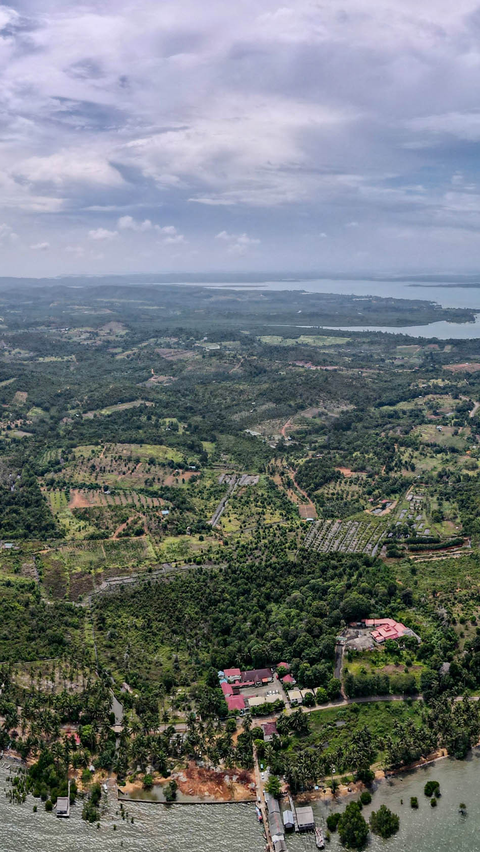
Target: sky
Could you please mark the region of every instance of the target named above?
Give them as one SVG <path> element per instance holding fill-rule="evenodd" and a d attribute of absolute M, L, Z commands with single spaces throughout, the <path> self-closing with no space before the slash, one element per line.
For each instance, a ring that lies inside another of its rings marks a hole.
<path fill-rule="evenodd" d="M 298 0 L 282 5 L 281 0 L 134 0 L 98 0 L 93 4 L 63 0 L 27 0 L 0 8 L 0 275 L 42 275 L 190 271 L 311 271 L 361 274 L 406 271 L 475 271 L 480 265 L 480 4 L 470 0 Z"/>

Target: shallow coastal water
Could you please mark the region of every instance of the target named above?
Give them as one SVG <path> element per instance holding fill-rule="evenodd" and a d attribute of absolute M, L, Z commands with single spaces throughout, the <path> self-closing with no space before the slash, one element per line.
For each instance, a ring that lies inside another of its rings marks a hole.
<path fill-rule="evenodd" d="M 441 340 L 458 339 L 476 339 L 480 338 L 480 314 L 476 314 L 475 322 L 463 323 L 453 323 L 445 321 L 440 321 L 425 325 L 400 327 L 378 326 L 347 326 L 323 327 L 329 330 L 353 332 L 380 332 L 406 335 L 412 337 L 419 337 L 431 339 L 436 338 Z"/>
<path fill-rule="evenodd" d="M 386 842 L 373 834 L 367 847 L 374 852 L 436 852 L 449 849 L 458 852 L 476 852 L 480 847 L 480 751 L 476 750 L 467 761 L 441 760 L 425 768 L 381 782 L 374 794 L 371 805 L 364 808 L 363 812 L 367 820 L 372 810 L 377 810 L 383 803 L 400 816 L 400 831 Z M 315 846 L 312 837 L 296 835 L 288 838 L 288 852 L 313 852 Z M 424 794 L 423 790 L 426 780 L 439 780 L 441 787 L 441 797 L 436 808 L 432 808 L 429 800 Z M 345 798 L 331 809 L 319 802 L 313 804 L 316 821 L 321 822 L 331 810 L 343 810 L 350 799 Z M 331 842 L 327 848 L 333 852 L 339 852 L 343 849 L 337 835 L 333 833 Z M 410 796 L 418 796 L 419 810 L 410 809 Z M 460 802 L 467 804 L 467 817 L 459 813 Z"/>
<path fill-rule="evenodd" d="M 30 797 L 23 806 L 9 804 L 4 795 L 6 771 L 0 762 L 0 852 L 66 852 L 121 852 L 238 852 L 263 852 L 264 844 L 261 828 L 255 819 L 255 808 L 251 805 L 184 805 L 166 806 L 130 803 L 126 807 L 135 824 L 127 824 L 114 814 L 118 804 L 112 800 L 99 830 L 82 822 L 80 805 L 73 808 L 70 820 L 58 820 L 40 807 L 37 815 L 32 812 L 34 800 Z M 480 751 L 476 750 L 467 761 L 442 760 L 426 768 L 380 783 L 373 797 L 372 805 L 363 810 L 367 820 L 371 810 L 385 804 L 400 815 L 400 832 L 386 842 L 373 835 L 368 847 L 373 852 L 433 852 L 446 849 L 462 852 L 476 852 L 480 847 Z M 287 844 L 289 852 L 315 852 L 314 835 L 288 835 Z M 423 792 L 424 785 L 429 778 L 440 781 L 442 796 L 434 810 Z M 322 802 L 313 802 L 316 821 L 322 825 L 330 808 Z M 339 852 L 342 848 L 335 833 L 328 848 L 332 852 Z M 410 796 L 418 796 L 419 811 L 410 808 Z M 349 799 L 344 798 L 334 805 L 333 809 L 343 810 Z M 462 816 L 457 809 L 461 801 L 467 805 L 467 816 Z"/>
<path fill-rule="evenodd" d="M 151 804 L 127 803 L 125 809 L 134 819 L 134 824 L 121 820 L 117 801 L 111 797 L 106 815 L 102 816 L 100 829 L 86 824 L 81 818 L 81 802 L 72 809 L 70 819 L 62 820 L 45 812 L 43 804 L 38 801 L 38 812 L 33 814 L 33 806 L 38 800 L 29 797 L 24 805 L 10 804 L 5 797 L 6 769 L 4 762 L 0 761 L 0 852 L 94 852 L 264 852 L 263 830 L 256 820 L 254 805 L 179 805 L 167 806 Z"/>

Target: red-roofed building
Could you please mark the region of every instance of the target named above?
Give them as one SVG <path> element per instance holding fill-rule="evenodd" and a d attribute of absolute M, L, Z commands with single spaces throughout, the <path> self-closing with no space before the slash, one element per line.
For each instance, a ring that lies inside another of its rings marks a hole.
<path fill-rule="evenodd" d="M 243 696 L 239 695 L 227 695 L 226 700 L 227 706 L 229 711 L 233 711 L 244 712 L 246 705 Z"/>
<path fill-rule="evenodd" d="M 264 734 L 264 739 L 266 743 L 272 740 L 274 736 L 278 736 L 278 731 L 275 722 L 270 722 L 268 723 L 263 723 L 261 726 L 263 730 Z"/>
<path fill-rule="evenodd" d="M 372 632 L 372 636 L 375 641 L 380 644 L 384 642 L 388 639 L 397 640 L 406 635 L 411 635 L 412 631 L 411 631 L 401 623 L 396 622 L 394 619 L 388 618 L 383 619 L 366 619 L 364 623 L 366 627 L 375 628 Z"/>
<path fill-rule="evenodd" d="M 74 739 L 75 743 L 77 746 L 81 745 L 81 741 L 78 732 L 67 729 L 65 732 L 67 736 Z"/>
<path fill-rule="evenodd" d="M 233 689 L 232 685 L 226 682 L 222 682 L 221 684 L 221 688 L 223 693 L 225 697 L 233 695 Z"/>
<path fill-rule="evenodd" d="M 288 674 L 281 678 L 283 684 L 288 685 L 292 685 L 296 683 L 296 682 L 292 675 Z"/>
<path fill-rule="evenodd" d="M 239 691 L 244 688 L 250 688 L 255 686 L 256 685 L 254 681 L 245 681 L 245 683 L 242 679 L 242 681 L 236 681 L 232 684 L 233 688 L 235 694 L 239 694 Z"/>
<path fill-rule="evenodd" d="M 233 682 L 241 679 L 241 672 L 239 668 L 224 669 L 224 674 L 228 681 Z"/>
<path fill-rule="evenodd" d="M 280 662 L 279 664 L 278 662 L 277 668 L 282 668 L 287 670 L 288 672 L 290 669 L 290 664 L 286 662 Z"/>

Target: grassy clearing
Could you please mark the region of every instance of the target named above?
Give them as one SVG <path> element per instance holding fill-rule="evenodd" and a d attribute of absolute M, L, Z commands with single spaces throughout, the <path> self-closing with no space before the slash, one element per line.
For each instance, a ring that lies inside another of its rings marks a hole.
<path fill-rule="evenodd" d="M 188 536 L 167 536 L 161 543 L 158 548 L 159 555 L 162 561 L 173 562 L 181 562 L 185 560 L 199 555 L 208 548 L 213 545 L 218 545 L 217 540 L 213 537 L 207 537 L 201 542 L 198 536 Z"/>
<path fill-rule="evenodd" d="M 69 361 L 76 361 L 75 355 L 68 355 L 64 356 L 42 356 L 36 359 L 40 363 L 62 362 Z"/>
<path fill-rule="evenodd" d="M 398 580 L 406 587 L 414 587 L 417 594 L 431 596 L 433 589 L 438 600 L 445 600 L 449 603 L 463 590 L 470 592 L 480 590 L 480 559 L 477 554 L 471 553 L 456 559 L 449 558 L 427 561 L 418 561 L 413 565 L 407 561 L 402 561 L 397 564 L 395 569 Z"/>
<path fill-rule="evenodd" d="M 350 338 L 345 338 L 330 336 L 318 336 L 302 335 L 297 338 L 284 338 L 278 335 L 264 335 L 257 338 L 263 343 L 269 345 L 284 346 L 307 345 L 318 347 L 341 345 L 348 342 Z"/>
<path fill-rule="evenodd" d="M 413 432 L 418 436 L 423 443 L 430 444 L 437 444 L 440 446 L 455 447 L 460 450 L 466 449 L 466 439 L 470 434 L 470 430 L 467 426 L 457 430 L 451 426 L 437 426 L 433 424 L 427 424 L 417 427 Z"/>
<path fill-rule="evenodd" d="M 423 663 L 415 658 L 411 653 L 403 651 L 395 655 L 388 654 L 382 647 L 369 652 L 365 652 L 351 655 L 347 654 L 344 666 L 344 671 L 348 671 L 355 676 L 367 674 L 368 675 L 374 674 L 399 675 L 407 673 L 414 675 L 418 687 L 419 686 L 421 674 L 425 667 Z"/>
<path fill-rule="evenodd" d="M 339 747 L 348 747 L 352 736 L 356 732 L 367 726 L 375 738 L 383 738 L 387 736 L 394 736 L 394 728 L 395 722 L 404 722 L 411 719 L 418 726 L 421 719 L 421 706 L 418 702 L 407 701 L 403 702 L 385 702 L 361 704 L 353 704 L 343 708 L 313 711 L 309 716 L 311 732 L 304 742 L 314 745 L 322 745 L 327 753 L 335 751 Z M 376 760 L 381 763 L 383 755 L 379 749 Z"/>

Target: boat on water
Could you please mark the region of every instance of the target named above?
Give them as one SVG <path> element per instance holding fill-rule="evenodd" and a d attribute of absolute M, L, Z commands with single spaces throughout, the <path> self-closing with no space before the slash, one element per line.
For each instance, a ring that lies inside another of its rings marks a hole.
<path fill-rule="evenodd" d="M 321 828 L 317 827 L 315 829 L 315 840 L 317 849 L 324 849 L 325 847 L 325 840 L 323 832 Z"/>

